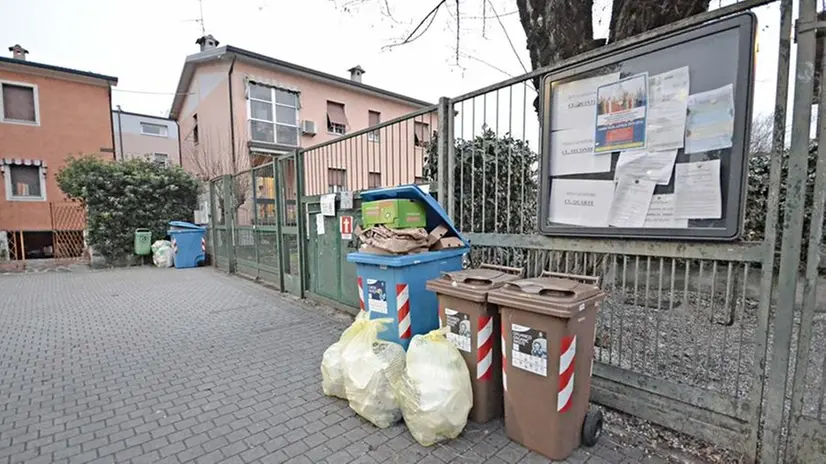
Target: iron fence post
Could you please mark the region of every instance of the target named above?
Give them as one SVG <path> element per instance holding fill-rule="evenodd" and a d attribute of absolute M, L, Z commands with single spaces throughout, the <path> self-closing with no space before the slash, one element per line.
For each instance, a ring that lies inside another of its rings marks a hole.
<path fill-rule="evenodd" d="M 208 185 L 209 193 L 209 199 L 210 203 L 209 208 L 209 214 L 208 223 L 211 246 L 212 254 L 212 265 L 217 267 L 217 253 L 216 228 L 215 219 L 216 221 L 215 208 L 216 201 L 215 194 L 216 194 L 214 180 L 210 180 Z"/>
<path fill-rule="evenodd" d="M 455 114 L 452 102 L 448 99 L 446 103 L 447 119 L 447 126 L 444 132 L 445 136 L 445 144 L 447 148 L 447 153 L 446 191 L 445 196 L 447 204 L 447 209 L 448 217 L 455 221 L 455 171 L 455 143 L 454 139 L 455 135 Z"/>
<path fill-rule="evenodd" d="M 283 238 L 283 226 L 286 221 L 286 209 L 285 198 L 286 188 L 284 182 L 285 179 L 281 167 L 281 160 L 277 158 L 273 158 L 273 173 L 275 185 L 274 192 L 275 197 L 274 201 L 276 218 L 276 243 L 278 255 L 279 271 L 279 288 L 281 292 L 286 292 L 285 284 L 286 282 L 284 274 L 289 258 L 289 253 L 284 246 L 285 242 Z"/>
<path fill-rule="evenodd" d="M 259 223 L 257 198 L 256 183 L 256 169 L 254 168 L 250 170 L 252 198 L 252 206 L 253 210 L 252 215 L 252 225 L 253 241 L 255 253 L 256 266 L 260 266 L 261 262 L 260 261 L 259 239 L 257 229 L 257 224 Z M 260 270 L 258 270 L 258 274 L 260 275 Z"/>
<path fill-rule="evenodd" d="M 437 165 L 437 187 L 439 204 L 446 209 L 448 205 L 446 191 L 446 176 L 448 152 L 448 123 L 450 106 L 448 97 L 440 97 L 438 105 L 438 137 L 437 156 L 438 160 Z"/>
<path fill-rule="evenodd" d="M 752 370 L 753 381 L 749 402 L 752 407 L 751 417 L 749 421 L 749 434 L 744 450 L 745 462 L 755 462 L 757 458 L 766 366 L 767 345 L 774 278 L 775 254 L 777 239 L 777 228 L 781 185 L 782 161 L 785 145 L 786 120 L 789 80 L 793 7 L 792 0 L 781 0 L 780 7 L 778 65 L 777 63 L 772 149 L 770 164 L 770 178 L 764 234 L 764 255 L 761 265 L 761 286 L 755 335 L 755 358 Z"/>
<path fill-rule="evenodd" d="M 304 298 L 307 281 L 307 274 L 306 251 L 308 246 L 306 234 L 305 211 L 306 206 L 303 201 L 305 195 L 304 176 L 304 167 L 303 165 L 304 155 L 301 149 L 296 149 L 294 156 L 296 183 L 296 219 L 298 234 L 297 240 L 299 258 L 298 256 L 299 276 L 299 298 Z"/>
<path fill-rule="evenodd" d="M 809 135 L 812 107 L 816 29 L 809 29 L 798 33 L 797 61 L 796 61 L 792 134 L 789 156 L 787 180 L 787 193 L 784 207 L 783 230 L 777 289 L 778 294 L 775 312 L 773 346 L 767 382 L 761 455 L 761 463 L 779 463 L 782 459 L 783 446 L 781 433 L 784 423 L 784 414 L 794 318 L 794 312 L 801 250 L 809 150 Z M 816 20 L 816 0 L 799 0 L 799 23 L 808 23 Z"/>
<path fill-rule="evenodd" d="M 232 274 L 236 272 L 235 247 L 234 248 L 235 238 L 235 225 L 234 212 L 235 206 L 233 198 L 235 194 L 234 189 L 234 177 L 231 175 L 224 175 L 222 181 L 224 185 L 223 191 L 225 220 L 224 221 L 228 236 L 225 242 L 227 250 L 228 268 L 228 272 Z"/>

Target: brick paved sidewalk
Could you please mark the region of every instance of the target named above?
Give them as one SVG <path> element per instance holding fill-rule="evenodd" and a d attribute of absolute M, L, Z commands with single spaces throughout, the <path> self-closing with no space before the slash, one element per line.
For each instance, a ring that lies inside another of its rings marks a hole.
<path fill-rule="evenodd" d="M 548 461 L 505 438 L 501 422 L 482 426 L 470 424 L 461 438 L 429 449 L 417 445 L 402 424 L 381 431 L 354 414 L 344 401 L 322 396 L 319 364 L 323 352 L 350 322 L 344 315 L 283 296 L 253 283 L 209 269 L 184 270 L 143 268 L 135 269 L 0 276 L 0 463 L 162 462 L 231 463 L 268 462 L 339 463 L 434 463 L 449 462 L 528 463 Z M 576 463 L 664 462 L 663 458 L 620 444 L 610 428 L 597 447 L 576 452 L 567 462 Z"/>

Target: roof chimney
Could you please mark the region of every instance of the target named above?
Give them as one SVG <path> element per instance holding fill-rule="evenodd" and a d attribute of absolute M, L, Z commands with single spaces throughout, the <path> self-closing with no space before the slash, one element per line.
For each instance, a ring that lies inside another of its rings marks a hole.
<path fill-rule="evenodd" d="M 362 76 L 366 71 L 359 65 L 349 69 L 350 75 L 350 79 L 353 81 L 361 83 L 362 81 Z"/>
<path fill-rule="evenodd" d="M 210 34 L 201 37 L 195 41 L 196 44 L 200 45 L 200 51 L 203 52 L 208 50 L 215 49 L 219 45 L 219 41 Z"/>
<path fill-rule="evenodd" d="M 12 52 L 13 58 L 18 60 L 25 61 L 26 59 L 26 55 L 30 52 L 18 44 L 11 46 L 8 50 Z"/>

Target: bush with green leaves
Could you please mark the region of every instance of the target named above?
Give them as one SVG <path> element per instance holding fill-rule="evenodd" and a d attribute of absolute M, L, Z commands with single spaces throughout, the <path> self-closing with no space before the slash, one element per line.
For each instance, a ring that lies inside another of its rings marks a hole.
<path fill-rule="evenodd" d="M 518 139 L 507 133 L 500 136 L 485 126 L 481 134 L 471 139 L 455 139 L 454 194 L 456 201 L 454 222 L 466 232 L 511 233 L 533 233 L 536 227 L 538 185 L 537 172 L 538 155 L 525 141 Z M 438 167 L 437 135 L 434 131 L 432 143 L 428 146 L 424 169 L 425 178 L 436 180 Z"/>
<path fill-rule="evenodd" d="M 87 209 L 88 242 L 96 251 L 111 261 L 123 260 L 134 253 L 134 231 L 139 228 L 151 229 L 153 241 L 167 236 L 168 222 L 172 220 L 192 221 L 197 204 L 197 197 L 201 187 L 197 179 L 179 167 L 166 167 L 141 160 L 133 160 L 122 162 L 108 162 L 92 156 L 71 159 L 57 175 L 58 184 L 69 198 L 81 202 Z"/>

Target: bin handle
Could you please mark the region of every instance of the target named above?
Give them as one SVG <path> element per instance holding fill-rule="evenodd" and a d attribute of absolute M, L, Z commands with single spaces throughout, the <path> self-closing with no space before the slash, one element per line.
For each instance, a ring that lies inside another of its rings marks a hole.
<path fill-rule="evenodd" d="M 551 277 L 569 279 L 577 281 L 582 283 L 589 284 L 599 287 L 600 283 L 600 277 L 596 276 L 590 276 L 573 274 L 554 272 L 546 270 L 543 270 L 540 277 Z"/>
<path fill-rule="evenodd" d="M 577 297 L 578 293 L 572 286 L 568 286 L 560 285 L 556 282 L 541 283 L 531 280 L 523 281 L 509 282 L 505 284 L 506 288 L 511 287 L 516 287 L 522 292 L 541 296 L 545 296 L 563 299 L 572 299 Z"/>
<path fill-rule="evenodd" d="M 144 228 L 139 228 L 135 229 L 135 232 L 150 232 L 150 229 Z"/>
<path fill-rule="evenodd" d="M 480 268 L 496 270 L 519 276 L 522 276 L 524 271 L 522 268 L 511 267 L 507 266 L 485 263 L 481 263 Z"/>

